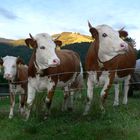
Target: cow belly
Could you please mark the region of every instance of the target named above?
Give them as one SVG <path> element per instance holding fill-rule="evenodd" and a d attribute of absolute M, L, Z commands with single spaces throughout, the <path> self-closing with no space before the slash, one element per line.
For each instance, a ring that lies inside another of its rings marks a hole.
<path fill-rule="evenodd" d="M 55 82 L 50 78 L 52 77 L 44 76 L 46 77 L 41 77 L 37 75 L 35 78 L 29 78 L 28 81 L 28 86 L 30 86 L 38 91 L 42 91 L 46 90 L 50 91 L 55 85 Z M 59 78 L 56 86 L 61 88 L 65 88 L 64 87 L 69 85 L 70 86 L 74 81 L 76 77 L 77 73 L 76 73 L 71 77 L 73 78 L 66 80 L 68 81 L 60 81 Z"/>
<path fill-rule="evenodd" d="M 126 80 L 129 76 L 130 79 L 130 75 L 125 76 L 123 77 L 119 77 L 116 73 L 114 81 L 116 84 L 117 82 Z"/>
<path fill-rule="evenodd" d="M 74 74 L 71 78 L 66 81 L 60 81 L 58 78 L 57 87 L 58 87 L 62 88 L 67 86 L 71 86 L 71 84 L 75 81 L 77 73 L 74 73 Z"/>
<path fill-rule="evenodd" d="M 29 78 L 28 80 L 28 84 L 29 88 L 30 86 L 38 91 L 42 91 L 47 90 L 53 89 L 52 88 L 55 84 L 54 83 L 51 79 L 51 78 L 46 77 L 48 76 L 42 77 L 41 78 L 38 74 L 35 78 Z"/>
<path fill-rule="evenodd" d="M 25 92 L 23 88 L 22 89 L 21 85 L 10 84 L 10 92 L 16 94 L 24 94 Z"/>

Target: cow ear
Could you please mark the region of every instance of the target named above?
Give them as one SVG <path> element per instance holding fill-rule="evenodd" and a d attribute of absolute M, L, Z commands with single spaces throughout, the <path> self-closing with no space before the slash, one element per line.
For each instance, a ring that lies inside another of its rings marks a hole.
<path fill-rule="evenodd" d="M 58 45 L 59 47 L 62 46 L 62 41 L 58 40 L 54 40 L 54 41 L 57 47 Z"/>
<path fill-rule="evenodd" d="M 3 63 L 3 59 L 1 57 L 0 59 L 0 74 L 2 71 Z"/>
<path fill-rule="evenodd" d="M 18 57 L 17 60 L 16 64 L 17 62 L 17 65 L 24 65 L 25 64 L 22 58 Z"/>
<path fill-rule="evenodd" d="M 0 58 L 0 66 L 4 65 L 3 64 L 3 60 L 4 59 Z"/>
<path fill-rule="evenodd" d="M 119 30 L 118 33 L 119 31 L 119 35 L 122 39 L 127 37 L 128 36 L 128 32 L 124 30 Z"/>
<path fill-rule="evenodd" d="M 26 38 L 28 39 L 25 39 L 25 42 L 28 47 L 36 48 L 37 47 L 36 42 L 36 41 L 30 38 Z"/>
<path fill-rule="evenodd" d="M 93 39 L 96 39 L 98 35 L 98 31 L 96 30 L 97 29 L 93 27 L 89 21 L 88 20 L 89 31 L 91 34 Z"/>
<path fill-rule="evenodd" d="M 90 28 L 89 30 L 91 34 L 93 39 L 96 39 L 98 35 L 98 30 L 97 32 L 96 28 L 92 28 L 94 27 Z"/>

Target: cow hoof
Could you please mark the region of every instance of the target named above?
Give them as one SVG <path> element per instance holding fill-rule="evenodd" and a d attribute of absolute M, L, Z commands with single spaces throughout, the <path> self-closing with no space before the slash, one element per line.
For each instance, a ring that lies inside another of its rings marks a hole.
<path fill-rule="evenodd" d="M 68 107 L 67 110 L 71 112 L 73 111 L 73 108 L 72 107 Z"/>
<path fill-rule="evenodd" d="M 119 106 L 119 103 L 114 103 L 113 105 L 114 107 Z"/>
<path fill-rule="evenodd" d="M 45 113 L 44 120 L 47 120 L 49 115 L 48 112 L 46 115 Z"/>
<path fill-rule="evenodd" d="M 89 114 L 86 112 L 85 112 L 81 115 L 86 116 Z"/>
<path fill-rule="evenodd" d="M 123 101 L 122 104 L 127 105 L 127 101 Z"/>
<path fill-rule="evenodd" d="M 12 119 L 13 117 L 13 115 L 9 115 L 9 119 Z"/>

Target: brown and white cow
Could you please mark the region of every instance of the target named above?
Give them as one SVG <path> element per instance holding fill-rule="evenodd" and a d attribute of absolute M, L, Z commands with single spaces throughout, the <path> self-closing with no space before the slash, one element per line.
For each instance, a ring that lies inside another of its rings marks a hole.
<path fill-rule="evenodd" d="M 67 97 L 67 93 L 72 89 L 76 88 L 74 83 L 78 81 L 82 83 L 80 80 L 83 80 L 81 69 L 82 69 L 80 59 L 78 54 L 72 51 L 68 50 L 57 50 L 55 49 L 57 41 L 53 41 L 53 40 L 49 34 L 45 33 L 40 33 L 42 34 L 38 34 L 34 37 L 30 36 L 32 38 L 27 38 L 25 41 L 28 47 L 29 46 L 31 45 L 34 50 L 31 58 L 29 63 L 28 76 L 28 93 L 27 104 L 26 119 L 30 118 L 29 117 L 31 107 L 37 91 L 43 90 L 47 90 L 46 104 L 48 109 L 47 116 L 50 109 L 50 108 L 55 89 L 56 87 L 60 87 L 64 90 L 65 98 Z M 76 85 L 79 86 L 79 84 Z M 66 103 L 66 101 L 63 102 Z M 64 106 L 63 109 L 65 108 Z"/>
<path fill-rule="evenodd" d="M 4 77 L 7 81 L 8 79 L 9 84 L 10 100 L 10 109 L 9 118 L 11 119 L 13 117 L 14 113 L 15 100 L 15 96 L 16 94 L 20 94 L 19 98 L 20 102 L 19 109 L 20 113 L 23 115 L 25 107 L 25 105 L 27 97 L 27 88 L 28 72 L 28 68 L 26 64 L 25 66 L 23 60 L 19 57 L 10 56 L 6 56 L 0 59 L 0 65 L 2 65 L 4 69 Z"/>
<path fill-rule="evenodd" d="M 85 65 L 87 73 L 87 102 L 84 114 L 85 116 L 88 112 L 93 98 L 93 88 L 95 84 L 102 85 L 103 87 L 101 91 L 101 109 L 104 109 L 104 103 L 107 96 L 110 88 L 114 80 L 115 82 L 115 98 L 114 105 L 118 105 L 119 104 L 118 99 L 119 89 L 118 80 L 123 79 L 125 80 L 125 84 L 124 95 L 123 104 L 127 104 L 127 94 L 129 86 L 129 81 L 132 73 L 135 66 L 136 58 L 136 56 L 134 48 L 121 39 L 120 36 L 123 36 L 123 34 L 120 30 L 120 32 L 113 30 L 110 26 L 106 25 L 100 25 L 95 28 L 89 23 L 89 30 L 94 40 L 91 45 L 87 53 Z"/>

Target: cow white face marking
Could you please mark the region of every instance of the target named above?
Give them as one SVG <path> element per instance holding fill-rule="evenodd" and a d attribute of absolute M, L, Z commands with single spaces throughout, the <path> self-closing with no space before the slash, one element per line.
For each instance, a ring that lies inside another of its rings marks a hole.
<path fill-rule="evenodd" d="M 55 44 L 51 37 L 51 36 L 46 33 L 40 33 L 42 34 L 37 34 L 35 37 L 36 43 L 37 41 L 37 46 L 38 46 L 36 50 L 36 61 L 39 68 L 40 69 L 45 69 L 49 67 L 53 67 L 60 64 L 60 60 L 57 56 L 55 52 Z"/>
<path fill-rule="evenodd" d="M 119 54 L 125 53 L 125 51 L 126 51 L 128 47 L 127 43 L 124 42 L 119 36 L 119 35 L 118 31 L 113 30 L 110 26 L 104 25 L 100 25 L 96 27 L 97 30 L 99 34 L 99 50 L 98 55 L 99 59 L 103 62 L 110 60 L 114 57 L 118 55 Z"/>
<path fill-rule="evenodd" d="M 7 56 L 2 58 L 3 60 L 4 74 L 4 78 L 8 80 L 14 80 L 14 79 L 16 75 L 17 70 L 17 66 L 16 61 L 17 63 L 17 57 L 11 56 Z"/>

